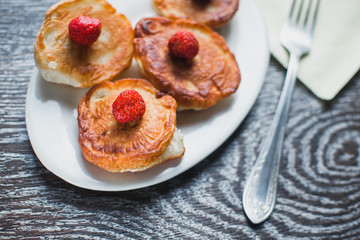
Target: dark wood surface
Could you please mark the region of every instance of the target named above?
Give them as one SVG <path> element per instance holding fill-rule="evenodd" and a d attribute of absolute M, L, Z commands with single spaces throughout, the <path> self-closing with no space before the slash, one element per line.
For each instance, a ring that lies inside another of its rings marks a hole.
<path fill-rule="evenodd" d="M 244 215 L 241 198 L 245 180 L 257 156 L 261 142 L 267 131 L 274 113 L 286 71 L 272 58 L 263 87 L 255 104 L 245 120 L 225 143 L 205 160 L 186 172 L 166 182 L 147 188 L 124 192 L 99 192 L 82 189 L 69 184 L 48 171 L 40 162 L 33 151 L 27 135 L 25 120 L 25 107 L 27 88 L 34 68 L 33 53 L 33 44 L 46 10 L 56 0 L 0 0 L 0 239 L 74 238 L 79 239 L 295 239 L 360 239 L 360 76 L 359 72 L 333 101 L 325 102 L 318 99 L 300 83 L 296 84 L 285 141 L 279 181 L 277 202 L 273 214 L 265 223 L 256 226 L 251 224 Z"/>

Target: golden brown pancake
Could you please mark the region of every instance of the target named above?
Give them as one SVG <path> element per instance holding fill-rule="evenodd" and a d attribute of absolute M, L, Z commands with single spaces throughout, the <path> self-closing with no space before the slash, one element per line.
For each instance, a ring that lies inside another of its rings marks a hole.
<path fill-rule="evenodd" d="M 88 87 L 115 77 L 130 66 L 133 53 L 133 29 L 129 20 L 123 15 L 119 13 L 109 4 L 104 0 L 63 0 L 49 8 L 45 16 L 45 19 L 36 38 L 34 55 L 37 67 L 45 80 L 53 82 L 71 85 L 75 87 Z M 70 21 L 81 15 L 88 16 L 99 19 L 102 24 L 101 34 L 98 40 L 89 46 L 83 46 L 73 41 L 69 36 L 68 27 Z"/>
<path fill-rule="evenodd" d="M 134 56 L 144 75 L 152 84 L 162 92 L 172 95 L 177 101 L 179 109 L 205 109 L 213 105 L 222 99 L 234 93 L 237 89 L 241 80 L 239 67 L 234 56 L 230 51 L 223 37 L 218 34 L 208 27 L 192 20 L 182 19 L 173 20 L 161 17 L 156 17 L 152 18 L 145 18 L 139 21 L 135 28 L 135 35 L 134 44 L 135 54 Z M 195 58 L 188 60 L 177 58 L 171 55 L 168 48 L 168 42 L 171 36 L 182 29 L 191 32 L 196 38 L 199 43 L 199 51 Z"/>
<path fill-rule="evenodd" d="M 238 9 L 239 0 L 153 0 L 153 5 L 155 10 L 159 15 L 170 18 L 187 18 L 195 20 L 199 22 L 207 25 L 212 28 L 218 28 L 227 24 L 234 15 Z"/>
<path fill-rule="evenodd" d="M 93 87 L 85 94 L 79 103 L 78 108 L 78 115 L 79 141 L 83 154 L 88 161 L 110 172 L 130 172 L 142 171 L 160 164 L 168 160 L 180 157 L 184 154 L 184 149 L 182 139 L 182 134 L 176 128 L 176 101 L 171 96 L 164 94 L 160 94 L 148 81 L 141 79 L 124 79 L 113 82 L 107 81 Z M 142 96 L 146 105 L 146 110 L 142 118 L 134 122 L 124 123 L 119 123 L 112 114 L 112 105 L 118 95 L 123 91 L 131 89 L 138 91 Z"/>

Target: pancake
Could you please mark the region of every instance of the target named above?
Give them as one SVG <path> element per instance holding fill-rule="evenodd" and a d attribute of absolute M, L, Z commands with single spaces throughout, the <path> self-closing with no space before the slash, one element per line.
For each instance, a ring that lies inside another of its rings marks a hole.
<path fill-rule="evenodd" d="M 85 94 L 79 103 L 78 108 L 78 113 L 79 143 L 84 156 L 87 160 L 101 168 L 111 172 L 133 172 L 142 171 L 160 164 L 171 159 L 178 158 L 184 154 L 183 137 L 180 131 L 176 129 L 176 101 L 170 95 L 162 94 L 147 81 L 142 79 L 124 79 L 113 82 L 107 81 L 93 87 Z M 130 89 L 135 90 L 141 94 L 146 104 L 146 110 L 142 118 L 136 121 L 127 123 L 121 123 L 116 120 L 112 112 L 112 105 L 118 95 L 123 91 Z"/>
<path fill-rule="evenodd" d="M 209 108 L 222 99 L 234 93 L 237 89 L 241 80 L 239 67 L 234 56 L 230 51 L 223 37 L 218 34 L 208 27 L 192 20 L 182 19 L 173 20 L 161 17 L 155 17 L 141 19 L 136 25 L 135 29 L 134 50 L 134 56 L 144 76 L 157 88 L 162 92 L 167 93 L 174 97 L 177 102 L 179 110 L 186 109 L 193 109 L 197 110 Z M 199 51 L 195 58 L 189 60 L 173 57 L 169 51 L 168 46 L 168 42 L 172 35 L 181 30 L 185 30 L 191 32 L 196 38 L 199 44 Z"/>
<path fill-rule="evenodd" d="M 207 25 L 212 28 L 218 28 L 227 24 L 237 11 L 238 10 L 239 0 L 153 0 L 153 6 L 155 11 L 161 16 L 172 18 L 187 18 L 195 20 L 199 22 Z"/>
<path fill-rule="evenodd" d="M 101 82 L 114 78 L 130 66 L 133 54 L 133 29 L 129 20 L 123 15 L 119 13 L 108 3 L 104 0 L 63 0 L 49 8 L 45 15 L 45 19 L 36 38 L 34 53 L 35 61 L 40 73 L 45 80 L 52 82 L 70 85 L 76 87 L 89 87 Z M 74 42 L 69 35 L 68 26 L 71 20 L 81 15 L 83 15 L 99 19 L 102 25 L 101 34 L 98 40 L 89 46 L 84 46 Z"/>

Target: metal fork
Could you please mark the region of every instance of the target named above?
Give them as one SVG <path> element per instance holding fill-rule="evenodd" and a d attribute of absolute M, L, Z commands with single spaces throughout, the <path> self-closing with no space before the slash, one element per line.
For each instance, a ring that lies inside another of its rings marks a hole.
<path fill-rule="evenodd" d="M 271 213 L 275 204 L 277 185 L 282 146 L 285 131 L 285 127 L 291 98 L 295 83 L 301 57 L 310 52 L 315 24 L 319 6 L 320 0 L 293 0 L 288 19 L 282 28 L 280 36 L 280 43 L 290 52 L 290 58 L 287 72 L 280 98 L 275 114 L 268 133 L 263 143 L 260 153 L 252 170 L 246 182 L 243 194 L 243 202 L 244 210 L 250 221 L 256 224 L 260 223 L 267 219 Z"/>

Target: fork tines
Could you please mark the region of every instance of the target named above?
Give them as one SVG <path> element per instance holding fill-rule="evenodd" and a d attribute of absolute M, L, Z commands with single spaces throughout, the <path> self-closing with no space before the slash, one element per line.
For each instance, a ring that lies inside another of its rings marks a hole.
<path fill-rule="evenodd" d="M 293 0 L 289 15 L 289 23 L 290 23 L 296 26 L 298 25 L 303 28 L 308 30 L 312 33 L 313 32 L 318 12 L 320 0 Z M 311 23 L 308 23 L 309 19 L 311 19 Z"/>

